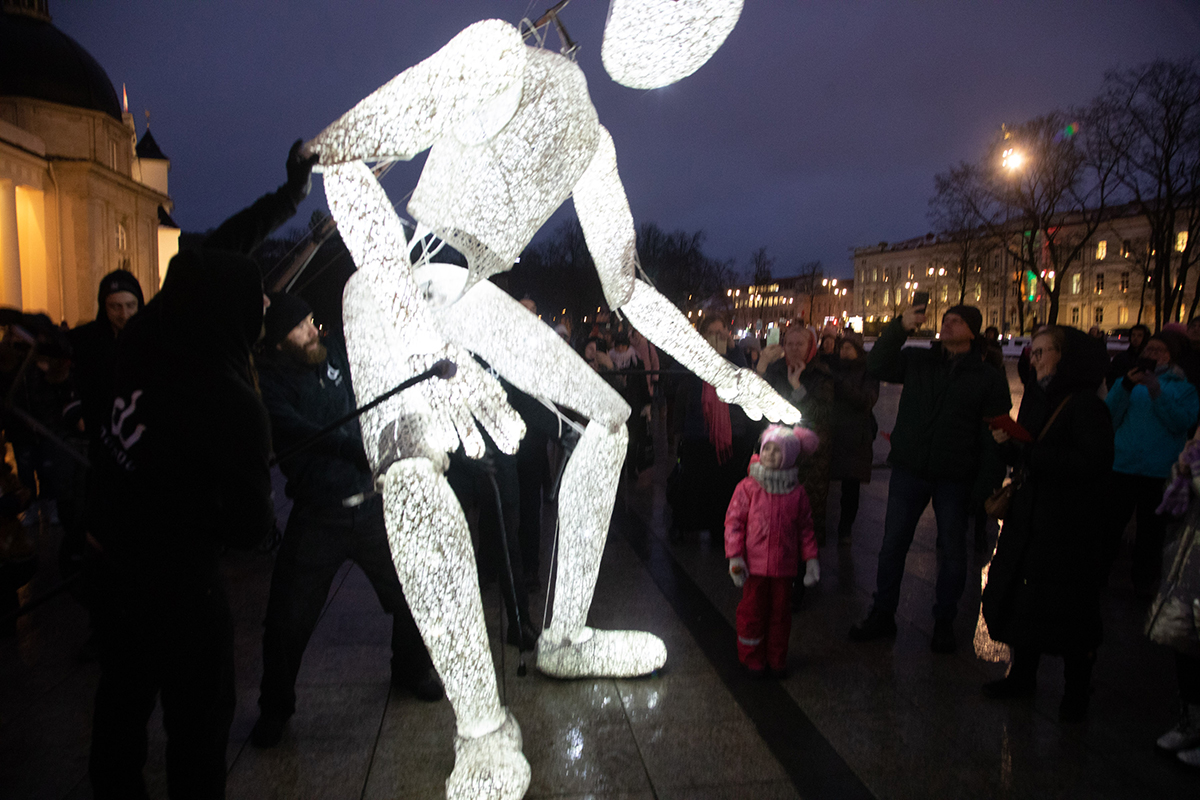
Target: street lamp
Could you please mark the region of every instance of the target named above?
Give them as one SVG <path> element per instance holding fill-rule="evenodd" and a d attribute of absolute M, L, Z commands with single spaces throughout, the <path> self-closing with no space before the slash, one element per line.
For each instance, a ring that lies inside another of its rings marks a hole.
<path fill-rule="evenodd" d="M 1002 167 L 1014 172 L 1022 167 L 1025 157 L 1021 152 L 1013 148 L 1007 148 L 1002 153 L 1001 163 Z"/>

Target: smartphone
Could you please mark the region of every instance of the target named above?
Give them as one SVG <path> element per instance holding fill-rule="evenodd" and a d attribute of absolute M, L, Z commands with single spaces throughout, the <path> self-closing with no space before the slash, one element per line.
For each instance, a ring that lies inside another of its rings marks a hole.
<path fill-rule="evenodd" d="M 767 337 L 767 346 L 779 345 L 781 336 L 781 329 L 777 326 L 770 328 Z"/>
<path fill-rule="evenodd" d="M 913 302 L 913 308 L 924 312 L 928 305 L 929 299 L 929 293 L 926 291 L 919 291 L 914 293 Z"/>

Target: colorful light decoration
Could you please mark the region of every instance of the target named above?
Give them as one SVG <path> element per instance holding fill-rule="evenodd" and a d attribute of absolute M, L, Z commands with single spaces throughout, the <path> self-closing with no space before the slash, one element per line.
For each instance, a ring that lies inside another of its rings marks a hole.
<path fill-rule="evenodd" d="M 743 7 L 743 0 L 612 0 L 604 32 L 601 55 L 605 69 L 616 82 L 634 89 L 652 89 L 666 86 L 692 74 L 711 58 L 736 25 Z"/>
<path fill-rule="evenodd" d="M 750 415 L 795 424 L 800 414 L 752 371 L 736 368 L 714 351 L 670 302 L 636 275 L 634 224 L 619 176 L 611 136 L 599 125 L 580 69 L 564 56 L 524 46 L 515 28 L 493 19 L 468 27 L 437 53 L 384 85 L 306 145 L 319 156 L 330 208 L 358 270 L 345 287 L 343 314 L 356 395 L 365 402 L 444 357 L 459 365 L 451 380 L 426 382 L 362 415 L 363 439 L 382 490 L 390 545 L 402 586 L 457 716 L 456 764 L 447 784 L 448 798 L 519 798 L 530 782 L 518 724 L 499 702 L 466 521 L 444 476 L 448 454 L 461 442 L 469 456 L 483 455 L 482 427 L 504 452 L 514 453 L 525 430 L 497 381 L 474 362 L 476 353 L 521 390 L 579 412 L 590 419 L 565 469 L 559 495 L 560 543 L 553 618 L 539 640 L 536 665 L 547 674 L 564 677 L 643 675 L 665 664 L 666 648 L 658 637 L 638 631 L 599 631 L 586 625 L 627 442 L 628 405 L 547 326 L 484 278 L 510 267 L 520 250 L 569 195 L 573 200 L 610 309 L 620 309 L 635 327 Z M 411 240 L 365 160 L 409 159 L 427 147 L 431 151 L 407 210 L 419 223 Z M 466 255 L 468 269 L 430 262 L 428 248 L 412 263 L 409 253 L 430 231 Z M 669 42 L 673 65 L 694 50 L 707 54 L 680 76 L 693 72 L 720 44 Z M 680 0 L 679 7 L 706 5 Z"/>

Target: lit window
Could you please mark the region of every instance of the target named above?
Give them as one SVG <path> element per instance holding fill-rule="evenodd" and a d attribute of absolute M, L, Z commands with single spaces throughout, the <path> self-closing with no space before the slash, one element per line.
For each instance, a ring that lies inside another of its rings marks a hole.
<path fill-rule="evenodd" d="M 116 228 L 116 249 L 119 251 L 125 251 L 127 248 L 127 231 L 123 223 L 117 223 Z"/>
<path fill-rule="evenodd" d="M 1127 271 L 1121 273 L 1120 284 L 1120 288 L 1122 292 L 1128 292 L 1130 283 L 1130 273 Z"/>
<path fill-rule="evenodd" d="M 878 281 L 878 269 L 873 269 L 872 272 L 872 281 Z"/>
<path fill-rule="evenodd" d="M 948 301 L 948 297 L 949 285 L 943 284 L 940 289 L 940 301 L 944 303 Z"/>
<path fill-rule="evenodd" d="M 1073 325 L 1078 325 L 1080 321 L 1080 308 L 1077 306 L 1071 308 L 1071 317 Z"/>
<path fill-rule="evenodd" d="M 1082 278 L 1081 274 L 1077 273 L 1071 276 L 1070 288 L 1071 294 L 1080 294 L 1082 289 Z"/>
<path fill-rule="evenodd" d="M 1095 288 L 1096 293 L 1099 294 L 1103 292 L 1104 288 L 1104 273 L 1101 272 L 1096 275 Z"/>
<path fill-rule="evenodd" d="M 976 283 L 974 286 L 973 295 L 975 301 L 980 301 L 982 294 L 982 288 L 980 284 Z"/>
<path fill-rule="evenodd" d="M 1129 309 L 1126 307 L 1120 307 L 1118 311 L 1118 323 L 1122 325 L 1128 324 L 1129 320 Z"/>
<path fill-rule="evenodd" d="M 1100 240 L 1096 246 L 1096 254 L 1095 256 L 1096 260 L 1103 260 L 1106 258 L 1107 250 L 1107 244 L 1106 240 Z"/>
<path fill-rule="evenodd" d="M 1130 239 L 1124 239 L 1122 247 L 1122 256 L 1127 257 L 1131 256 L 1132 250 L 1132 243 Z"/>
<path fill-rule="evenodd" d="M 1187 246 L 1188 236 L 1188 231 L 1181 231 L 1177 233 L 1175 245 L 1175 250 L 1178 252 L 1183 252 Z"/>
<path fill-rule="evenodd" d="M 883 305 L 890 305 L 890 290 L 885 288 L 883 296 Z"/>
<path fill-rule="evenodd" d="M 1103 307 L 1098 307 L 1095 309 L 1094 320 L 1095 324 L 1099 324 L 1103 323 L 1104 319 Z"/>

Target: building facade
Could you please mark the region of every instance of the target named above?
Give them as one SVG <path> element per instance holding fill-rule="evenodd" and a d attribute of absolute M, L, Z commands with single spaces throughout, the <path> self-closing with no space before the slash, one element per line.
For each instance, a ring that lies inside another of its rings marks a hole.
<path fill-rule="evenodd" d="M 828 321 L 840 327 L 854 314 L 854 280 L 830 278 L 817 273 L 776 279 L 760 284 L 743 284 L 727 288 L 725 301 L 733 330 L 762 332 L 776 325 L 785 325 L 796 319 L 820 327 Z"/>
<path fill-rule="evenodd" d="M 148 298 L 158 290 L 165 265 L 178 247 L 178 229 L 170 219 L 172 202 L 166 190 L 169 162 L 147 132 L 139 144 L 131 115 L 120 104 L 104 69 L 75 42 L 52 25 L 45 0 L 4 0 L 0 7 L 0 195 L 0 304 L 75 324 L 96 317 L 96 289 L 103 274 L 122 268 L 136 275 Z"/>
<path fill-rule="evenodd" d="M 928 327 L 937 330 L 944 310 L 962 301 L 982 310 L 985 326 L 994 325 L 1004 334 L 1017 335 L 1050 318 L 1050 298 L 1026 266 L 1015 260 L 999 240 L 979 240 L 963 274 L 961 244 L 930 234 L 924 237 L 854 249 L 856 287 L 854 314 L 862 316 L 868 333 L 879 328 L 911 303 L 915 292 L 929 292 Z M 1153 269 L 1148 243 L 1149 225 L 1145 218 L 1126 209 L 1116 209 L 1086 242 L 1080 256 L 1060 276 L 1051 271 L 1043 250 L 1036 272 L 1059 291 L 1058 322 L 1086 329 L 1094 325 L 1108 333 L 1140 323 L 1154 326 L 1154 289 L 1150 275 Z M 1195 289 L 1197 270 L 1192 269 L 1180 315 L 1186 320 Z M 1176 251 L 1184 249 L 1186 231 L 1176 236 Z"/>

